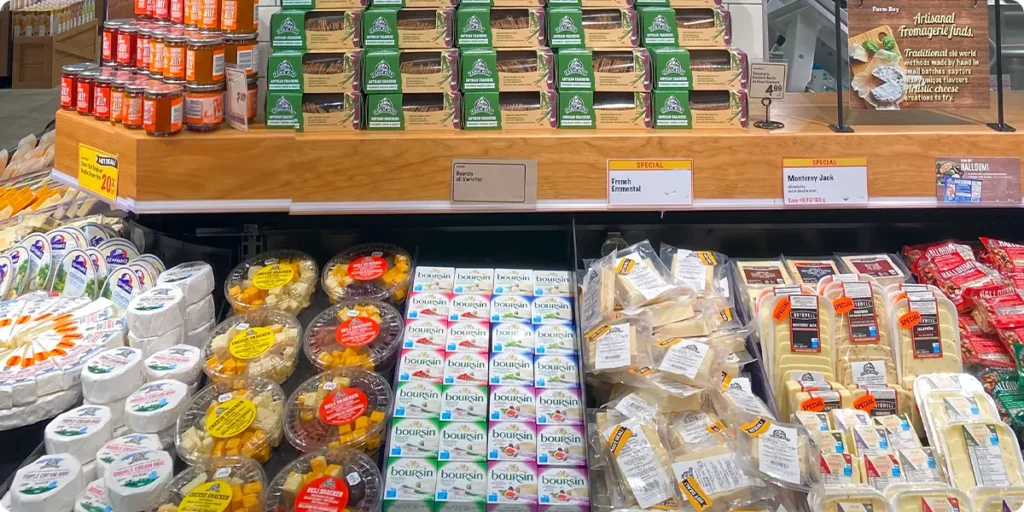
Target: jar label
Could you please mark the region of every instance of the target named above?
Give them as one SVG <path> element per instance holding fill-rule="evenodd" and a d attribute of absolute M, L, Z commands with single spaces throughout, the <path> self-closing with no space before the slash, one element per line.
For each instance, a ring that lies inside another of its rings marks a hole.
<path fill-rule="evenodd" d="M 291 282 L 295 276 L 294 268 L 290 266 L 282 266 L 277 263 L 272 265 L 268 265 L 257 271 L 253 277 L 253 286 L 262 290 L 269 290 L 283 286 Z"/>
<path fill-rule="evenodd" d="M 74 93 L 72 90 L 75 86 L 75 79 L 70 77 L 62 77 L 60 95 L 62 107 L 70 107 L 76 104 L 72 95 Z"/>
<path fill-rule="evenodd" d="M 76 92 L 77 110 L 80 112 L 90 112 L 91 84 L 80 81 L 77 84 L 77 94 Z"/>
<path fill-rule="evenodd" d="M 147 66 L 146 55 L 148 52 L 150 44 L 148 37 L 138 37 L 136 40 L 135 63 L 137 68 L 143 68 Z"/>
<path fill-rule="evenodd" d="M 158 19 L 165 19 L 169 18 L 169 4 L 168 0 L 155 0 L 154 11 L 154 16 Z"/>
<path fill-rule="evenodd" d="M 220 81 L 224 79 L 225 69 L 225 57 L 223 48 L 215 51 L 214 53 L 212 65 L 212 77 L 214 81 Z"/>
<path fill-rule="evenodd" d="M 154 0 L 145 0 L 146 10 L 146 15 L 153 17 L 155 10 L 155 4 Z"/>
<path fill-rule="evenodd" d="M 94 87 L 94 99 L 93 108 L 94 116 L 100 118 L 109 117 L 110 111 L 110 87 L 107 86 Z"/>
<path fill-rule="evenodd" d="M 202 4 L 201 11 L 201 16 L 198 22 L 200 28 L 209 29 L 218 29 L 220 20 L 218 14 L 218 0 L 201 0 Z"/>
<path fill-rule="evenodd" d="M 198 93 L 186 96 L 185 107 L 186 120 L 188 124 L 220 124 L 223 120 L 223 93 Z"/>
<path fill-rule="evenodd" d="M 126 97 L 124 108 L 125 112 L 123 120 L 124 124 L 137 127 L 141 127 L 143 124 L 143 101 L 141 97 Z"/>
<path fill-rule="evenodd" d="M 320 420 L 330 425 L 341 425 L 350 423 L 365 413 L 368 408 L 368 398 L 362 390 L 354 388 L 343 388 L 334 391 L 321 402 L 319 410 Z"/>
<path fill-rule="evenodd" d="M 377 279 L 384 275 L 387 270 L 387 263 L 384 258 L 377 256 L 365 256 L 352 261 L 348 266 L 347 271 L 347 275 L 353 279 L 361 281 L 365 281 Z"/>
<path fill-rule="evenodd" d="M 236 52 L 236 65 L 250 74 L 255 71 L 254 64 L 254 48 L 251 46 L 239 46 Z"/>
<path fill-rule="evenodd" d="M 187 80 L 192 81 L 195 79 L 196 57 L 196 53 L 193 49 L 188 49 L 186 53 L 186 63 L 185 67 L 186 77 Z"/>
<path fill-rule="evenodd" d="M 229 343 L 229 352 L 236 358 L 244 360 L 248 360 L 262 355 L 268 351 L 272 346 L 275 340 L 275 334 L 270 328 L 264 327 L 250 327 L 237 334 Z"/>
<path fill-rule="evenodd" d="M 176 132 L 181 130 L 183 126 L 183 97 L 180 96 L 171 100 L 171 115 L 170 119 L 171 123 L 171 131 Z"/>
<path fill-rule="evenodd" d="M 123 34 L 119 33 L 117 38 L 116 59 L 119 64 L 129 64 L 133 62 L 131 54 L 131 47 L 133 42 L 131 36 L 128 34 Z"/>
<path fill-rule="evenodd" d="M 323 476 L 314 480 L 300 490 L 296 497 L 294 507 L 294 512 L 338 511 L 347 510 L 347 505 L 350 499 L 348 486 L 344 480 L 332 476 Z"/>
<path fill-rule="evenodd" d="M 119 91 L 111 91 L 110 96 L 110 116 L 112 120 L 119 121 L 122 119 L 123 97 L 123 93 Z"/>
<path fill-rule="evenodd" d="M 113 60 L 113 32 L 111 31 L 104 30 L 102 38 L 102 60 L 105 62 L 109 62 Z"/>
<path fill-rule="evenodd" d="M 237 30 L 238 23 L 237 16 L 237 0 L 224 0 L 222 6 L 223 10 L 222 17 L 222 30 Z"/>
<path fill-rule="evenodd" d="M 227 510 L 232 498 L 232 489 L 226 482 L 218 481 L 214 481 L 199 485 L 183 497 L 178 507 L 178 510 L 192 512 L 223 512 Z"/>
<path fill-rule="evenodd" d="M 168 61 L 165 75 L 170 78 L 183 78 L 185 75 L 185 49 L 182 47 L 168 47 L 166 50 Z"/>
<path fill-rule="evenodd" d="M 146 131 L 151 131 L 155 130 L 155 101 L 150 99 L 144 99 L 143 106 L 143 125 Z"/>
<path fill-rule="evenodd" d="M 192 14 L 193 4 L 192 0 L 183 0 L 183 21 L 185 25 L 191 25 L 193 22 L 193 18 Z"/>
<path fill-rule="evenodd" d="M 222 439 L 235 437 L 245 431 L 252 424 L 256 417 L 257 407 L 251 400 L 236 398 L 219 404 L 206 416 L 205 431 L 213 437 Z"/>
<path fill-rule="evenodd" d="M 146 4 L 147 4 L 146 0 L 135 0 L 134 5 L 134 11 L 136 15 L 145 15 L 147 12 Z"/>
<path fill-rule="evenodd" d="M 171 21 L 175 23 L 182 23 L 184 19 L 183 8 L 183 0 L 170 0 L 170 13 L 169 13 Z"/>
<path fill-rule="evenodd" d="M 354 348 L 364 346 L 370 343 L 378 337 L 380 333 L 380 328 L 379 323 L 369 318 L 355 317 L 343 321 L 338 327 L 335 334 L 336 341 L 342 346 Z"/>
<path fill-rule="evenodd" d="M 161 40 L 153 44 L 151 58 L 152 58 L 151 69 L 154 72 L 162 74 L 164 70 L 165 56 L 165 45 Z"/>

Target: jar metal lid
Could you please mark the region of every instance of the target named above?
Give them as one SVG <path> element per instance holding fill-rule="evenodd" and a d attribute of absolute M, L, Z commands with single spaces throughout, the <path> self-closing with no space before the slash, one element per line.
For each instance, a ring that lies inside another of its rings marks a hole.
<path fill-rule="evenodd" d="M 95 78 L 100 76 L 100 70 L 97 68 L 88 68 L 90 69 L 82 70 L 79 74 L 80 77 L 91 78 Z"/>
<path fill-rule="evenodd" d="M 170 78 L 165 78 L 164 77 L 163 82 L 167 84 L 176 85 L 184 87 L 186 84 L 186 80 L 182 79 Z"/>
<path fill-rule="evenodd" d="M 122 24 L 127 22 L 127 20 L 119 19 L 110 19 L 103 22 L 103 27 L 108 28 L 116 28 L 121 26 Z"/>
<path fill-rule="evenodd" d="M 258 35 L 257 31 L 252 33 L 242 34 L 224 34 L 223 36 L 225 40 L 239 41 L 253 39 L 257 39 Z"/>
<path fill-rule="evenodd" d="M 223 91 L 226 87 L 224 83 L 218 83 L 220 84 L 206 85 L 189 85 L 185 88 L 187 93 L 197 93 L 212 92 Z"/>
<path fill-rule="evenodd" d="M 217 35 L 211 34 L 199 34 L 188 38 L 189 44 L 196 45 L 212 45 L 223 44 L 224 38 L 218 34 Z"/>
<path fill-rule="evenodd" d="M 140 26 L 138 30 L 139 35 L 141 36 L 143 35 L 148 36 L 152 34 L 153 32 L 153 28 L 149 26 Z"/>
<path fill-rule="evenodd" d="M 145 90 L 145 95 L 158 96 L 173 96 L 182 94 L 183 90 L 183 87 L 179 85 L 171 84 L 158 83 L 149 85 Z"/>
<path fill-rule="evenodd" d="M 136 80 L 136 75 L 131 72 L 122 70 L 115 73 L 113 83 L 115 85 L 125 85 L 130 82 Z"/>
<path fill-rule="evenodd" d="M 126 32 L 131 33 L 138 32 L 139 28 L 133 24 L 126 23 L 119 26 L 119 32 Z"/>
<path fill-rule="evenodd" d="M 96 77 L 95 81 L 96 83 L 100 83 L 111 84 L 113 81 L 113 76 L 107 75 L 101 75 L 97 77 Z"/>
<path fill-rule="evenodd" d="M 171 42 L 180 43 L 188 41 L 188 37 L 181 33 L 173 33 L 165 35 L 164 41 Z"/>
<path fill-rule="evenodd" d="M 90 63 L 73 63 L 62 66 L 62 72 L 68 74 L 73 74 L 77 75 L 83 71 L 96 67 Z"/>
<path fill-rule="evenodd" d="M 138 93 L 145 92 L 151 84 L 152 80 L 146 79 L 139 79 L 135 81 L 128 83 L 125 88 L 128 92 Z"/>

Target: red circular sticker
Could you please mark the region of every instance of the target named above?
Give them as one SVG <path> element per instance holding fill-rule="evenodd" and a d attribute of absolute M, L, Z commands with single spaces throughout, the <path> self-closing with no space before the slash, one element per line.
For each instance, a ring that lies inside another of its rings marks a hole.
<path fill-rule="evenodd" d="M 354 317 L 344 321 L 337 327 L 335 335 L 336 341 L 341 345 L 347 347 L 360 347 L 369 344 L 379 336 L 380 332 L 380 327 L 378 323 L 372 319 L 359 317 Z"/>
<path fill-rule="evenodd" d="M 320 419 L 325 423 L 332 425 L 348 424 L 364 414 L 368 408 L 368 399 L 364 392 L 355 388 L 341 388 L 326 397 L 320 405 L 319 412 Z"/>
<path fill-rule="evenodd" d="M 340 512 L 346 509 L 350 497 L 349 488 L 345 481 L 339 478 L 331 476 L 324 476 L 314 480 L 300 490 L 296 497 L 294 507 L 294 512 Z"/>
<path fill-rule="evenodd" d="M 387 270 L 387 263 L 384 258 L 376 256 L 365 256 L 352 261 L 347 268 L 347 275 L 356 280 L 365 281 L 380 278 Z"/>

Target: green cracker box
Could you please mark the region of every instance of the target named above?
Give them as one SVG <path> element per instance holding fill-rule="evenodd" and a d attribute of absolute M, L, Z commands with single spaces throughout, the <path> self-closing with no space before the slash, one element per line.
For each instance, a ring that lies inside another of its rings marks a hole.
<path fill-rule="evenodd" d="M 284 92 L 268 91 L 266 97 L 265 115 L 267 128 L 271 129 L 278 128 L 283 128 L 297 130 L 299 126 L 301 114 L 302 96 L 302 92 Z"/>
<path fill-rule="evenodd" d="M 549 91 L 554 89 L 553 55 L 550 49 L 496 50 L 492 48 L 468 48 L 461 51 L 461 86 L 463 91 L 521 92 L 534 91 Z"/>
<path fill-rule="evenodd" d="M 664 47 L 653 47 L 649 49 L 653 62 L 654 86 L 655 90 L 666 91 L 685 91 L 693 88 L 693 77 L 690 60 L 690 54 L 688 50 L 680 47 L 668 46 Z"/>
<path fill-rule="evenodd" d="M 680 46 L 688 48 L 721 48 L 728 47 L 731 41 L 731 20 L 729 12 L 719 8 L 657 7 L 648 6 L 639 8 L 641 23 L 641 39 L 645 47 L 666 46 Z"/>
<path fill-rule="evenodd" d="M 365 52 L 364 59 L 362 83 L 364 92 L 371 93 L 400 92 L 411 93 L 458 92 L 458 73 L 458 49 L 429 50 L 410 50 L 376 49 Z"/>
<path fill-rule="evenodd" d="M 292 128 L 298 131 L 317 132 L 359 131 L 362 127 L 362 95 L 357 92 L 330 94 L 305 94 L 293 92 L 268 92 L 266 110 L 267 126 L 275 128 Z"/>
<path fill-rule="evenodd" d="M 398 93 L 368 94 L 366 101 L 366 126 L 368 130 L 426 130 L 461 129 L 461 95 L 455 91 L 450 93 Z"/>
<path fill-rule="evenodd" d="M 391 8 L 395 9 L 410 8 L 420 8 L 424 9 L 441 8 L 453 8 L 457 6 L 458 0 L 371 0 L 371 4 L 373 8 Z"/>
<path fill-rule="evenodd" d="M 680 89 L 664 90 L 655 89 L 653 96 L 653 123 L 655 129 L 691 129 L 693 125 L 688 91 Z"/>
<path fill-rule="evenodd" d="M 548 10 L 548 39 L 552 48 L 629 48 L 636 47 L 639 42 L 639 32 L 637 26 L 637 13 L 631 9 L 623 8 L 593 8 L 555 7 Z"/>
<path fill-rule="evenodd" d="M 386 7 L 368 9 L 362 17 L 363 48 L 439 49 L 452 47 L 452 24 L 454 17 L 454 8 L 422 9 L 398 9 Z"/>
<path fill-rule="evenodd" d="M 692 90 L 746 90 L 748 86 L 748 74 L 747 55 L 741 50 L 734 48 L 695 48 L 690 50 L 690 60 L 693 71 Z"/>
<path fill-rule="evenodd" d="M 659 46 L 669 46 L 676 47 L 680 46 L 675 10 L 668 7 L 644 7 L 639 9 L 641 40 L 643 45 L 648 48 Z"/>
<path fill-rule="evenodd" d="M 464 112 L 462 118 L 465 130 L 490 129 L 512 130 L 519 129 L 553 129 L 557 127 L 556 96 L 553 91 L 544 91 L 540 92 L 465 92 L 463 98 Z"/>
<path fill-rule="evenodd" d="M 299 50 L 275 50 L 268 59 L 267 80 L 269 91 L 294 91 L 314 93 L 333 93 L 356 92 L 360 90 L 359 76 L 360 60 L 363 53 L 361 48 L 340 52 L 312 53 Z"/>
<path fill-rule="evenodd" d="M 365 11 L 359 10 L 331 11 L 312 11 L 282 10 L 271 15 L 270 32 L 271 44 L 273 48 L 285 48 L 315 50 L 346 50 L 362 47 L 360 36 L 360 20 Z"/>
<path fill-rule="evenodd" d="M 476 47 L 515 48 L 537 48 L 547 46 L 544 27 L 545 13 L 544 8 L 506 8 L 460 7 L 457 11 L 455 33 L 456 45 L 461 48 Z"/>
<path fill-rule="evenodd" d="M 584 48 L 564 48 L 559 50 L 556 56 L 556 86 L 559 91 L 577 90 L 588 91 L 593 91 L 595 86 L 592 50 Z"/>
<path fill-rule="evenodd" d="M 594 113 L 594 93 L 587 91 L 568 91 L 558 96 L 558 120 L 559 128 L 565 129 L 578 128 L 596 128 L 596 123 Z"/>
<path fill-rule="evenodd" d="M 559 95 L 559 128 L 636 129 L 646 129 L 651 127 L 651 92 L 602 92 L 570 91 Z"/>
<path fill-rule="evenodd" d="M 281 6 L 283 9 L 296 10 L 336 10 L 365 9 L 369 4 L 368 0 L 281 0 Z"/>
<path fill-rule="evenodd" d="M 643 92 L 650 91 L 652 86 L 650 56 L 645 48 L 634 48 L 618 50 L 601 50 L 565 48 L 558 51 L 556 77 L 559 90 L 584 90 L 608 92 Z"/>

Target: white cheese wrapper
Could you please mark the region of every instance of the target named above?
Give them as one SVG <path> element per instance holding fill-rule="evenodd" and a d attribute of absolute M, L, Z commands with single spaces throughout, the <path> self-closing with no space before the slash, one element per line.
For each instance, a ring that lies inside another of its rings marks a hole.
<path fill-rule="evenodd" d="M 186 329 L 190 331 L 201 327 L 215 320 L 215 303 L 212 295 L 206 295 L 204 298 L 194 303 L 189 303 L 186 309 L 186 318 L 185 323 Z"/>
<path fill-rule="evenodd" d="M 197 382 L 202 370 L 200 349 L 191 345 L 179 344 L 157 352 L 145 360 L 143 364 L 143 370 L 145 378 L 148 382 L 164 379 L 171 379 L 190 384 Z"/>
<path fill-rule="evenodd" d="M 167 379 L 161 379 L 144 385 L 128 397 L 125 408 L 126 418 L 126 423 L 133 431 L 143 433 L 158 433 L 174 426 L 180 412 L 185 408 L 190 394 L 188 385 L 179 381 Z"/>
<path fill-rule="evenodd" d="M 157 280 L 158 284 L 167 284 L 178 288 L 184 293 L 187 304 L 195 304 L 212 293 L 215 287 L 215 280 L 212 268 L 209 264 L 201 261 L 194 261 L 180 264 L 160 274 Z"/>
<path fill-rule="evenodd" d="M 163 448 L 161 441 L 156 434 L 148 434 L 130 433 L 110 440 L 101 447 L 96 454 L 97 476 L 102 478 L 110 465 L 126 455 L 140 451 L 159 450 Z"/>
<path fill-rule="evenodd" d="M 128 343 L 130 347 L 137 348 L 143 352 L 143 357 L 148 357 L 160 351 L 185 342 L 185 332 L 183 326 L 178 326 L 167 332 L 154 337 L 139 337 L 129 330 Z"/>
<path fill-rule="evenodd" d="M 55 454 L 42 456 L 34 462 L 18 470 L 11 485 L 12 495 L 11 504 L 12 510 L 23 512 L 51 512 L 72 510 L 76 495 L 85 488 L 85 484 L 81 464 L 70 454 Z"/>
<path fill-rule="evenodd" d="M 111 410 L 105 406 L 83 405 L 59 415 L 45 427 L 44 436 L 44 443 L 47 453 L 67 453 L 75 457 L 78 461 L 83 463 L 92 461 L 101 447 L 112 438 L 112 425 Z"/>
<path fill-rule="evenodd" d="M 129 330 L 140 337 L 153 337 L 171 330 L 184 324 L 187 304 L 183 294 L 178 288 L 167 285 L 161 285 L 153 288 L 131 299 L 128 305 L 127 318 Z"/>
<path fill-rule="evenodd" d="M 93 403 L 86 399 L 83 401 L 84 405 L 106 406 L 110 410 L 111 416 L 111 424 L 113 429 L 124 426 L 125 422 L 125 407 L 126 399 L 122 398 L 108 403 Z"/>
<path fill-rule="evenodd" d="M 112 510 L 107 498 L 106 491 L 102 478 L 98 478 L 89 483 L 76 497 L 74 507 L 74 512 L 94 512 L 108 510 Z"/>
<path fill-rule="evenodd" d="M 674 483 L 669 472 L 669 454 L 661 442 L 659 434 L 655 426 L 635 418 L 627 418 L 602 430 L 609 457 L 614 461 L 617 470 L 616 474 L 624 489 L 628 490 L 640 507 L 646 509 L 675 497 Z"/>
<path fill-rule="evenodd" d="M 203 325 L 196 329 L 188 332 L 185 340 L 185 344 L 199 348 L 203 347 L 211 338 L 215 327 L 215 321 L 211 320 L 208 324 Z"/>
<path fill-rule="evenodd" d="M 145 511 L 156 507 L 170 483 L 173 475 L 173 460 L 166 451 L 157 450 L 128 453 L 112 463 L 105 473 L 104 481 L 111 506 L 118 511 Z"/>
<path fill-rule="evenodd" d="M 141 350 L 128 347 L 122 347 L 103 351 L 89 359 L 82 370 L 82 387 L 84 396 L 92 403 L 108 403 L 127 396 L 144 382 L 142 374 L 142 362 L 143 354 Z"/>

